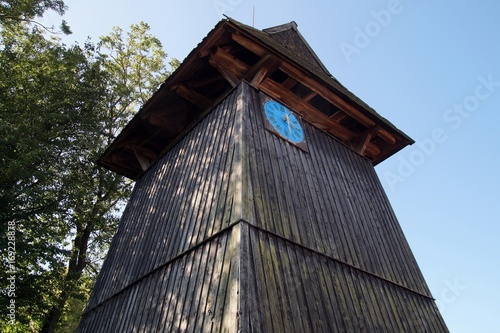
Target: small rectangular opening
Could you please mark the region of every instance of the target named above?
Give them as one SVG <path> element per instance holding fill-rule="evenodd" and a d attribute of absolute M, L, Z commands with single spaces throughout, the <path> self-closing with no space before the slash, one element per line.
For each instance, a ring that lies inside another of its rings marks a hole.
<path fill-rule="evenodd" d="M 339 108 L 329 102 L 319 95 L 317 95 L 309 101 L 309 103 L 324 114 L 329 117 L 336 113 L 336 112 L 341 111 Z"/>

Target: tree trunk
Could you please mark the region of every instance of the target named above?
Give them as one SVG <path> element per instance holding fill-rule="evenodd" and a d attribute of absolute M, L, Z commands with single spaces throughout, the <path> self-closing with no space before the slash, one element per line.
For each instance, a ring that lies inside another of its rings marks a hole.
<path fill-rule="evenodd" d="M 61 317 L 63 312 L 64 307 L 69 297 L 67 290 L 63 290 L 57 303 L 51 309 L 45 318 L 41 333 L 52 333 L 54 332 Z"/>
<path fill-rule="evenodd" d="M 61 317 L 65 306 L 69 298 L 75 291 L 78 282 L 86 266 L 86 261 L 88 245 L 92 228 L 89 224 L 84 230 L 79 224 L 77 227 L 77 233 L 73 241 L 72 252 L 68 266 L 68 270 L 63 287 L 63 289 L 56 303 L 51 308 L 44 320 L 41 333 L 52 333 L 54 332 Z"/>

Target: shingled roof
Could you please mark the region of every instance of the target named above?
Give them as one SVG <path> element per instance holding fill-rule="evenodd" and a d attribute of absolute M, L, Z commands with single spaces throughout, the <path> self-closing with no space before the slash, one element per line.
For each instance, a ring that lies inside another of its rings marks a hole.
<path fill-rule="evenodd" d="M 300 33 L 296 22 L 292 20 L 292 22 L 278 26 L 261 30 L 292 54 L 304 61 L 318 71 L 323 71 L 326 75 L 331 76 L 331 75 L 327 69 L 310 46 Z"/>
<path fill-rule="evenodd" d="M 302 119 L 339 139 L 346 145 L 377 164 L 409 144 L 414 143 L 411 139 L 342 85 L 331 75 L 299 32 L 295 22 L 260 30 L 228 18 L 219 22 L 207 36 L 186 58 L 178 69 L 166 81 L 130 122 L 98 161 L 103 166 L 135 180 L 166 152 L 232 90 L 240 81 L 244 80 L 299 113 Z"/>

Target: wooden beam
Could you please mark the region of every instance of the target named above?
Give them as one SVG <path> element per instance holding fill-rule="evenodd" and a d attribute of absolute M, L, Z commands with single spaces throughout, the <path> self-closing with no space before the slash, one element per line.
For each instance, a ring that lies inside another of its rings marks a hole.
<path fill-rule="evenodd" d="M 234 88 L 241 80 L 243 76 L 250 68 L 250 67 L 241 61 L 220 48 L 218 48 L 210 57 L 209 63 L 216 68 Z"/>
<path fill-rule="evenodd" d="M 152 125 L 163 128 L 170 132 L 176 133 L 182 131 L 183 127 L 179 125 L 171 119 L 155 113 L 156 114 L 151 114 L 147 119 L 151 125 Z"/>
<path fill-rule="evenodd" d="M 188 85 L 193 88 L 198 88 L 217 83 L 224 80 L 223 78 L 218 75 L 210 75 L 212 76 L 208 76 L 201 78 L 196 78 L 195 80 L 191 80 L 185 83 Z"/>
<path fill-rule="evenodd" d="M 201 58 L 203 58 L 211 54 L 211 50 L 208 48 L 203 48 L 198 51 L 198 56 Z"/>
<path fill-rule="evenodd" d="M 268 53 L 268 50 L 264 47 L 250 39 L 238 33 L 233 33 L 232 35 L 232 39 L 239 44 L 248 50 L 261 57 L 262 57 Z"/>
<path fill-rule="evenodd" d="M 126 144 L 124 147 L 125 151 L 127 151 L 133 153 L 140 165 L 142 170 L 143 171 L 147 170 L 152 164 L 158 155 L 154 152 L 146 148 L 144 148 L 134 144 Z"/>
<path fill-rule="evenodd" d="M 387 142 L 392 145 L 396 142 L 396 140 L 393 135 L 392 135 L 387 131 L 383 129 L 378 126 L 379 130 L 378 131 L 375 135 L 377 135 L 383 139 Z M 331 116 L 329 118 L 333 121 L 339 123 L 349 116 L 348 115 L 342 111 L 338 111 Z"/>
<path fill-rule="evenodd" d="M 283 86 L 290 89 L 298 82 L 300 82 L 316 93 L 320 95 L 325 99 L 342 110 L 348 115 L 366 127 L 371 127 L 375 125 L 374 121 L 353 106 L 321 84 L 305 74 L 295 66 L 287 62 L 283 62 L 283 65 L 279 68 L 292 77 L 284 82 Z M 270 52 L 264 47 L 251 39 L 246 37 L 241 34 L 236 32 L 231 35 L 233 40 L 253 53 L 262 57 Z M 397 141 L 394 136 L 387 131 L 382 129 L 379 133 L 379 136 L 388 143 L 393 144 Z"/>
<path fill-rule="evenodd" d="M 107 165 L 110 169 L 133 179 L 132 175 L 137 175 L 138 171 L 141 171 L 136 167 L 132 164 L 129 156 L 123 156 L 116 152 L 110 156 L 108 155 L 103 163 Z"/>
<path fill-rule="evenodd" d="M 212 104 L 212 101 L 204 96 L 198 93 L 186 86 L 182 84 L 180 84 L 175 88 L 175 92 L 180 96 L 188 101 L 201 108 L 204 109 L 208 107 Z"/>
<path fill-rule="evenodd" d="M 267 54 L 259 60 L 251 69 L 249 69 L 245 75 L 245 79 L 247 79 L 254 86 L 258 86 L 263 80 L 269 76 L 278 69 L 281 63 L 278 59 L 270 54 Z"/>
<path fill-rule="evenodd" d="M 286 104 L 294 106 L 294 110 L 300 113 L 302 117 L 311 123 L 318 124 L 325 124 L 321 127 L 329 130 L 328 131 L 343 141 L 347 143 L 357 135 L 345 127 L 326 118 L 323 113 L 308 103 L 299 98 L 289 90 L 267 77 L 261 84 L 259 88 L 274 98 L 281 100 Z"/>
<path fill-rule="evenodd" d="M 313 91 L 316 92 L 329 102 L 333 104 L 342 110 L 347 114 L 358 121 L 363 125 L 367 127 L 371 127 L 375 125 L 375 122 L 363 114 L 358 110 L 345 101 L 340 97 L 335 94 L 326 87 L 304 73 L 300 70 L 294 66 L 288 63 L 284 62 L 280 68 L 284 72 L 303 84 Z"/>
<path fill-rule="evenodd" d="M 219 47 L 215 52 L 211 55 L 210 60 L 220 65 L 221 66 L 231 70 L 236 76 L 241 77 L 251 68 L 242 61 L 232 55 L 226 51 Z"/>
<path fill-rule="evenodd" d="M 241 80 L 234 74 L 228 69 L 225 68 L 215 63 L 211 63 L 221 74 L 232 87 L 236 87 Z"/>
<path fill-rule="evenodd" d="M 379 133 L 378 131 L 378 136 L 382 138 L 385 141 L 392 145 L 396 143 L 396 138 L 386 130 L 384 129 L 380 129 Z"/>
<path fill-rule="evenodd" d="M 359 153 L 360 155 L 364 155 L 366 149 L 372 137 L 373 136 L 366 133 L 359 138 L 353 147 L 353 149 Z"/>
<path fill-rule="evenodd" d="M 360 155 L 364 155 L 372 138 L 378 134 L 380 130 L 380 126 L 376 125 L 371 128 L 368 129 L 362 133 L 357 138 L 353 140 L 352 145 L 353 149 L 359 153 Z"/>
<path fill-rule="evenodd" d="M 229 39 L 231 33 L 233 32 L 234 28 L 229 27 L 228 25 L 224 24 L 223 26 L 219 26 L 219 28 L 214 30 L 210 33 L 207 36 L 199 46 L 198 56 L 202 58 L 207 56 L 211 54 L 213 47 L 226 44 Z"/>
<path fill-rule="evenodd" d="M 368 156 L 374 161 L 376 160 L 378 155 L 380 154 L 380 150 L 378 146 L 377 146 L 371 142 L 370 141 L 367 145 L 366 149 L 364 152 L 364 156 Z"/>
<path fill-rule="evenodd" d="M 291 77 L 288 77 L 281 85 L 287 89 L 292 89 L 298 82 L 297 80 Z"/>
<path fill-rule="evenodd" d="M 312 91 L 312 92 L 305 96 L 303 99 L 305 102 L 308 102 L 319 94 L 315 93 L 317 92 Z"/>
<path fill-rule="evenodd" d="M 339 123 L 348 116 L 342 111 L 337 111 L 337 112 L 333 114 L 333 115 L 329 117 L 332 121 Z"/>

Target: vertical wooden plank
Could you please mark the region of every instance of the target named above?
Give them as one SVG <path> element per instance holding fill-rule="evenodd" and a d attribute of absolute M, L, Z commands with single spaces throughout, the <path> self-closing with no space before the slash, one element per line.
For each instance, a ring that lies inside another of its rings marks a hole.
<path fill-rule="evenodd" d="M 304 310 L 302 306 L 303 302 L 304 302 L 303 293 L 301 286 L 296 280 L 297 276 L 293 269 L 298 265 L 291 257 L 291 250 L 285 242 L 278 242 L 278 251 L 281 263 L 282 263 L 282 274 L 284 281 L 284 286 L 286 291 L 284 296 L 285 296 L 289 303 L 289 312 L 287 320 L 289 327 L 286 327 L 287 331 L 293 331 L 292 329 L 288 330 L 290 326 L 301 332 L 306 332 L 308 329 L 306 322 L 307 315 L 304 314 Z"/>
<path fill-rule="evenodd" d="M 193 275 L 193 271 L 196 271 L 201 253 L 198 249 L 191 252 L 186 255 L 182 259 L 185 263 L 182 280 L 180 287 L 176 292 L 177 298 L 178 296 L 178 301 L 174 310 L 177 315 L 173 324 L 173 328 L 177 329 L 175 331 L 185 332 L 187 328 L 187 320 L 186 313 L 189 312 L 189 308 L 192 304 L 190 301 L 192 297 L 193 289 L 195 281 L 191 281 Z"/>
<path fill-rule="evenodd" d="M 185 317 L 188 318 L 186 332 L 190 332 L 195 333 L 200 331 L 200 327 L 196 327 L 197 319 L 203 314 L 204 308 L 202 304 L 204 299 L 202 296 L 204 289 L 204 282 L 207 276 L 210 271 L 208 265 L 210 261 L 210 250 L 213 245 L 213 242 L 209 242 L 211 243 L 206 244 L 199 250 L 201 253 L 200 259 L 199 266 L 198 270 L 193 282 L 195 287 L 190 297 L 192 298 L 190 302 L 188 302 L 189 306 L 189 311 Z"/>
<path fill-rule="evenodd" d="M 212 315 L 213 311 L 209 306 L 209 298 L 212 278 L 214 274 L 216 274 L 215 270 L 216 262 L 218 254 L 219 243 L 220 239 L 215 239 L 207 245 L 207 256 L 205 268 L 202 281 L 200 288 L 201 288 L 198 307 L 196 311 L 196 315 L 193 322 L 194 324 L 193 332 L 203 332 L 207 331 L 204 326 L 205 318 Z"/>
<path fill-rule="evenodd" d="M 340 260 L 347 262 L 354 265 L 359 265 L 360 260 L 351 238 L 350 221 L 348 211 L 345 203 L 346 199 L 346 195 L 341 186 L 342 180 L 342 175 L 338 163 L 339 156 L 338 151 L 338 147 L 333 139 L 324 140 L 324 134 L 315 131 L 311 131 L 311 139 L 314 140 L 310 148 L 311 154 L 317 166 L 317 172 L 321 177 L 323 192 L 320 191 L 322 204 L 326 211 L 329 211 L 330 224 L 326 226 L 335 228 L 332 233 L 340 236 L 336 238 L 337 242 L 336 248 Z M 333 251 L 328 252 L 333 255 Z"/>
<path fill-rule="evenodd" d="M 253 232 L 250 228 L 250 251 L 252 254 L 252 264 L 254 275 L 255 294 L 248 297 L 255 297 L 255 311 L 252 312 L 254 320 L 252 322 L 255 331 L 262 332 L 274 332 L 270 306 L 269 303 L 269 299 L 268 290 L 266 286 L 265 271 L 263 267 L 264 254 L 261 251 L 261 242 L 259 238 L 258 232 Z"/>
<path fill-rule="evenodd" d="M 254 111 L 253 105 L 254 95 L 257 93 L 246 84 L 242 84 L 241 102 L 235 122 L 236 129 L 238 129 L 235 139 L 239 145 L 239 162 L 241 165 L 241 214 L 240 219 L 252 223 L 256 221 L 255 206 L 255 195 L 251 175 L 250 164 L 252 151 L 250 142 L 251 128 L 251 118 L 250 114 Z M 236 216 L 231 220 L 237 220 Z"/>
<path fill-rule="evenodd" d="M 214 329 L 215 320 L 215 316 L 219 316 L 220 314 L 216 312 L 217 300 L 218 300 L 220 284 L 222 276 L 222 271 L 224 262 L 225 252 L 228 240 L 228 235 L 225 233 L 217 238 L 217 249 L 216 247 L 217 256 L 213 264 L 214 266 L 212 274 L 209 278 L 209 283 L 205 286 L 208 288 L 205 313 L 203 317 L 202 332 L 217 332 L 217 329 Z"/>
<path fill-rule="evenodd" d="M 268 303 L 274 332 L 286 332 L 287 315 L 286 310 L 286 303 L 283 299 L 286 294 L 282 280 L 281 271 L 278 263 L 277 252 L 276 250 L 277 244 L 272 237 L 263 233 L 258 233 L 262 256 L 261 259 L 263 262 L 264 274 L 267 290 Z"/>
<path fill-rule="evenodd" d="M 240 272 L 240 248 L 242 233 L 242 223 L 238 223 L 231 228 L 230 233 L 230 238 L 227 249 L 223 271 L 223 275 L 227 280 L 224 293 L 220 293 L 218 304 L 219 310 L 217 312 L 222 314 L 222 318 L 219 319 L 220 325 L 219 332 L 227 332 L 236 333 L 240 331 L 239 318 L 241 309 L 240 308 L 239 299 L 241 296 L 240 281 L 241 277 Z"/>
<path fill-rule="evenodd" d="M 167 289 L 167 297 L 165 300 L 164 312 L 166 316 L 164 317 L 164 321 L 162 321 L 161 327 L 163 327 L 163 332 L 171 332 L 175 330 L 173 324 L 177 318 L 177 315 L 175 311 L 179 298 L 177 292 L 179 290 L 182 283 L 185 264 L 185 260 L 179 260 L 172 263 L 173 269 L 172 276 L 169 282 Z"/>
<path fill-rule="evenodd" d="M 238 321 L 237 325 L 240 333 L 250 333 L 251 329 L 252 311 L 256 305 L 251 300 L 256 300 L 255 293 L 252 292 L 251 281 L 252 281 L 253 273 L 250 262 L 252 261 L 251 257 L 249 239 L 250 235 L 249 226 L 247 222 L 240 222 L 240 228 L 239 257 L 238 256 L 239 264 L 239 276 Z"/>
<path fill-rule="evenodd" d="M 126 294 L 120 294 L 116 297 L 120 298 L 116 301 L 123 302 L 125 306 L 120 314 L 119 320 L 114 323 L 114 332 L 123 332 L 127 330 L 125 329 L 129 324 L 132 317 L 130 312 L 134 304 L 137 300 L 137 294 L 139 290 L 136 285 L 136 287 L 131 288 L 130 292 Z"/>
<path fill-rule="evenodd" d="M 293 282 L 293 277 L 290 271 L 290 261 L 289 261 L 287 248 L 285 243 L 277 238 L 274 242 L 270 237 L 270 241 L 272 245 L 269 249 L 271 253 L 271 258 L 273 258 L 273 265 L 274 277 L 278 286 L 274 296 L 278 298 L 280 305 L 280 317 L 275 318 L 283 323 L 283 328 L 284 332 L 292 332 L 295 330 L 303 331 L 301 318 L 295 314 L 300 312 L 299 305 L 296 297 L 295 286 Z M 272 272 L 268 272 L 269 275 Z"/>
<path fill-rule="evenodd" d="M 234 197 L 234 202 L 232 211 L 230 215 L 230 221 L 238 221 L 244 219 L 243 212 L 243 166 L 242 155 L 244 150 L 243 147 L 243 126 L 242 121 L 244 112 L 248 109 L 249 89 L 245 84 L 240 84 L 238 87 L 233 111 L 234 115 L 233 130 L 231 137 L 234 147 L 231 170 L 231 190 L 229 197 Z"/>
<path fill-rule="evenodd" d="M 136 302 L 134 302 L 133 307 L 130 312 L 130 320 L 131 324 L 129 329 L 125 330 L 132 333 L 139 333 L 141 330 L 141 323 L 147 315 L 148 310 L 147 306 L 150 296 L 152 296 L 151 289 L 152 283 L 155 278 L 156 280 L 156 274 L 152 274 L 144 279 L 139 283 L 134 286 L 138 288 L 138 298 Z"/>
<path fill-rule="evenodd" d="M 318 283 L 315 281 L 317 272 L 313 261 L 314 254 L 307 250 L 302 248 L 296 248 L 294 252 L 295 252 L 297 263 L 297 267 L 300 268 L 300 274 L 306 297 L 307 307 L 313 331 L 322 332 L 323 329 L 319 313 L 322 309 L 318 306 L 323 296 L 318 289 Z"/>
<path fill-rule="evenodd" d="M 237 130 L 236 126 L 237 108 L 237 100 L 240 93 L 240 87 L 232 93 L 230 100 L 228 96 L 229 105 L 226 116 L 228 123 L 224 125 L 226 136 L 221 141 L 222 145 L 218 155 L 225 157 L 221 161 L 220 168 L 225 170 L 222 176 L 215 180 L 222 188 L 214 200 L 214 207 L 213 214 L 214 218 L 209 220 L 213 221 L 212 226 L 208 229 L 212 234 L 230 225 L 231 222 L 237 221 L 237 219 L 232 217 L 232 213 L 237 195 L 237 187 L 239 184 L 234 182 L 232 178 L 234 172 L 234 168 L 238 165 L 236 153 L 236 148 L 237 142 L 234 134 Z"/>
<path fill-rule="evenodd" d="M 156 240 L 151 242 L 151 249 L 152 265 L 150 269 L 154 269 L 160 266 L 169 259 L 168 252 L 172 237 L 177 234 L 178 230 L 176 225 L 176 221 L 173 217 L 178 208 L 174 198 L 178 198 L 181 194 L 183 187 L 178 185 L 179 180 L 175 179 L 176 170 L 183 167 L 184 158 L 180 151 L 180 146 L 175 146 L 170 152 L 173 157 L 158 165 L 158 174 L 153 177 L 156 181 L 160 183 L 160 192 L 155 199 L 155 204 L 158 210 L 157 220 L 157 224 L 154 230 L 157 235 Z"/>
<path fill-rule="evenodd" d="M 196 190 L 197 185 L 196 182 L 198 178 L 193 175 L 193 164 L 196 164 L 197 159 L 202 157 L 192 152 L 199 146 L 203 147 L 204 139 L 203 131 L 198 130 L 190 132 L 197 136 L 195 140 L 183 143 L 190 146 L 185 147 L 186 153 L 189 157 L 183 167 L 183 172 L 185 176 L 185 182 L 183 190 L 184 194 L 183 199 L 179 200 L 180 204 L 178 215 L 174 220 L 179 229 L 179 234 L 171 239 L 171 244 L 169 253 L 169 257 L 174 257 L 177 253 L 181 252 L 185 249 L 183 246 L 183 242 L 186 237 L 189 224 L 193 221 L 189 221 L 189 214 L 197 207 L 193 207 L 193 194 Z M 206 121 L 207 118 L 203 119 Z"/>
<path fill-rule="evenodd" d="M 314 326 L 317 332 L 323 332 L 327 333 L 336 331 L 336 316 L 332 308 L 326 282 L 324 278 L 321 261 L 324 257 L 313 252 L 310 252 L 308 267 L 305 278 L 309 285 L 313 285 L 314 292 L 315 302 L 317 310 L 317 321 Z"/>
<path fill-rule="evenodd" d="M 160 324 L 165 313 L 164 309 L 166 304 L 167 294 L 169 280 L 171 277 L 172 265 L 167 265 L 158 270 L 158 278 L 157 288 L 154 294 L 156 297 L 154 298 L 155 304 L 155 310 L 150 317 L 151 326 L 150 329 L 153 330 L 160 331 Z"/>
<path fill-rule="evenodd" d="M 250 185 L 253 191 L 255 219 L 247 221 L 262 227 L 266 224 L 274 225 L 273 211 L 276 211 L 277 209 L 268 192 L 267 184 L 269 183 L 267 171 L 262 173 L 260 164 L 263 159 L 263 149 L 260 144 L 259 119 L 260 114 L 256 106 L 260 104 L 259 95 L 253 94 L 249 105 L 248 122 L 245 122 L 245 128 L 248 134 L 245 138 L 247 142 L 248 169 Z"/>
<path fill-rule="evenodd" d="M 344 321 L 344 317 L 342 313 L 342 308 L 339 301 L 339 297 L 335 292 L 335 287 L 333 281 L 335 277 L 331 272 L 328 266 L 333 263 L 325 257 L 320 257 L 319 262 L 321 271 L 320 273 L 321 277 L 324 281 L 323 290 L 325 300 L 325 305 L 324 306 L 328 309 L 329 317 L 330 332 L 341 332 L 345 331 L 346 324 Z"/>
<path fill-rule="evenodd" d="M 291 246 L 286 246 L 288 256 L 290 263 L 291 276 L 292 278 L 290 282 L 294 284 L 294 288 L 296 292 L 299 308 L 299 312 L 295 314 L 300 318 L 305 332 L 314 332 L 312 314 L 309 308 L 313 306 L 309 305 L 310 299 L 308 296 L 307 286 L 305 281 L 301 278 L 302 274 L 301 272 L 302 268 L 306 263 L 302 259 L 297 257 L 296 249 Z"/>
<path fill-rule="evenodd" d="M 218 178 L 220 174 L 225 172 L 219 169 L 219 165 L 222 153 L 220 147 L 223 146 L 223 138 L 228 126 L 225 122 L 228 119 L 227 114 L 230 107 L 230 97 L 221 103 L 214 111 L 203 120 L 204 127 L 202 145 L 202 149 L 195 147 L 198 151 L 197 156 L 201 163 L 198 161 L 191 166 L 192 174 L 192 180 L 194 184 L 193 193 L 195 204 L 189 211 L 186 220 L 190 221 L 189 226 L 186 230 L 184 235 L 180 237 L 184 242 L 181 248 L 185 250 L 195 245 L 200 237 L 200 230 L 201 224 L 206 224 L 210 222 L 206 217 L 207 211 L 212 205 L 214 193 L 218 193 L 220 190 L 214 180 Z M 212 230 L 210 234 L 221 229 Z"/>

